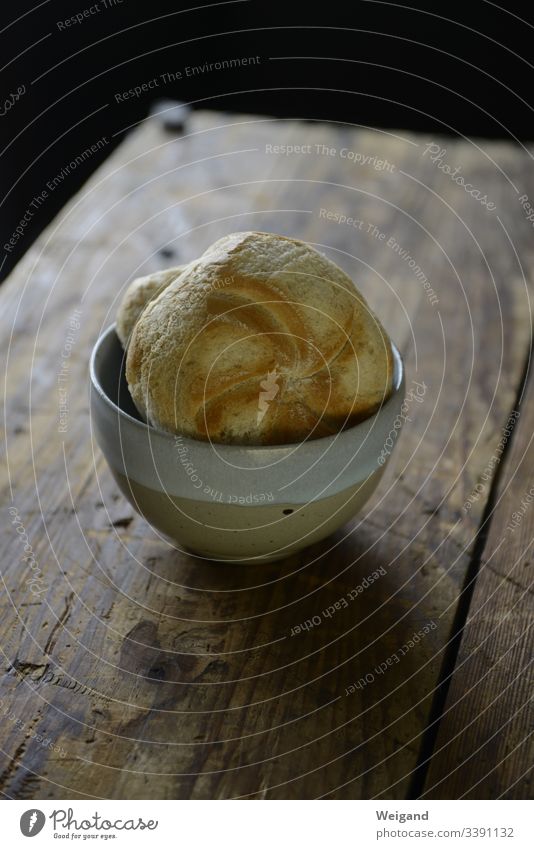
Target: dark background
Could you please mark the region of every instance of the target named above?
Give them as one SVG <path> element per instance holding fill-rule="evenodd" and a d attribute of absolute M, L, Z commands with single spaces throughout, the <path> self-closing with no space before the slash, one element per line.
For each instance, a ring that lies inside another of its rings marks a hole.
<path fill-rule="evenodd" d="M 530 103 L 533 86 L 534 9 L 525 3 L 507 3 L 506 9 L 484 0 L 474 0 L 456 5 L 415 0 L 393 4 L 371 0 L 356 0 L 350 4 L 274 2 L 176 3 L 165 0 L 98 0 L 98 12 L 62 31 L 57 23 L 95 5 L 91 0 L 36 0 L 4 5 L 1 19 L 2 103 L 22 85 L 27 90 L 0 119 L 2 157 L 0 234 L 2 247 L 10 237 L 31 201 L 70 160 L 105 134 L 110 142 L 69 175 L 35 214 L 12 253 L 2 251 L 2 279 L 42 229 L 112 149 L 129 126 L 146 115 L 154 98 L 173 98 L 192 103 L 193 107 L 339 121 L 381 127 L 409 129 L 428 133 L 528 140 L 534 138 L 533 113 Z M 217 60 L 258 55 L 259 64 L 202 74 L 165 85 L 119 104 L 113 95 L 165 73 Z M 304 57 L 274 60 L 269 57 Z"/>

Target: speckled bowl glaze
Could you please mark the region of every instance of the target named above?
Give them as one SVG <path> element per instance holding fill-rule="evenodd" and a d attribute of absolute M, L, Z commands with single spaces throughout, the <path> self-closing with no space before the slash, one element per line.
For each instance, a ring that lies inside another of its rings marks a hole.
<path fill-rule="evenodd" d="M 391 450 L 383 450 L 403 404 L 405 379 L 401 356 L 394 346 L 394 391 L 377 413 L 355 426 L 333 436 L 280 446 L 244 446 L 215 444 L 173 435 L 143 423 L 130 397 L 124 374 L 124 354 L 113 325 L 102 334 L 93 350 L 90 365 L 92 426 L 96 439 L 123 494 L 155 529 L 182 549 L 211 560 L 252 563 L 274 561 L 302 549 L 330 535 L 361 509 L 379 483 Z"/>

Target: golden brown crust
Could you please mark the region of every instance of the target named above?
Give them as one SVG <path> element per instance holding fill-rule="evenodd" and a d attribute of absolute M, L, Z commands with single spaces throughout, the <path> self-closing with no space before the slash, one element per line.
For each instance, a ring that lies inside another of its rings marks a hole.
<path fill-rule="evenodd" d="M 268 233 L 245 232 L 223 237 L 192 263 L 144 308 L 133 330 L 127 357 L 127 379 L 135 405 L 149 422 L 166 430 L 201 439 L 242 444 L 278 444 L 327 435 L 372 414 L 391 391 L 393 368 L 392 354 L 388 336 L 344 271 L 305 243 Z"/>

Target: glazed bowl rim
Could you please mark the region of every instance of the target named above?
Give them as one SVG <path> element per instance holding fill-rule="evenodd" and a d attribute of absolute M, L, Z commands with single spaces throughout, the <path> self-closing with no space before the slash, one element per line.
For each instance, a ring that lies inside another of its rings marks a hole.
<path fill-rule="evenodd" d="M 241 444 L 213 443 L 166 431 L 134 417 L 120 407 L 105 393 L 97 374 L 97 359 L 104 344 L 112 333 L 116 335 L 116 323 L 112 323 L 102 332 L 96 341 L 91 352 L 89 368 L 91 386 L 108 408 L 131 426 L 142 431 L 151 431 L 170 443 L 179 438 L 184 445 L 197 452 L 213 452 L 215 446 L 217 452 L 230 460 L 243 452 L 259 455 L 287 454 L 298 448 L 299 454 L 305 453 L 312 456 L 325 450 L 331 442 L 348 440 L 352 441 L 368 432 L 371 421 L 389 417 L 390 411 L 396 415 L 398 408 L 397 396 L 404 384 L 404 366 L 402 357 L 396 345 L 391 341 L 394 364 L 393 389 L 389 397 L 381 405 L 375 413 L 352 426 L 330 435 L 293 443 L 259 445 Z"/>

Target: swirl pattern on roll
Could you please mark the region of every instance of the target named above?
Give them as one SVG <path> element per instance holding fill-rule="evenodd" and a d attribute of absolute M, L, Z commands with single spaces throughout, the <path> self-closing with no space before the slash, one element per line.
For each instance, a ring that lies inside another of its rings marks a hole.
<path fill-rule="evenodd" d="M 128 348 L 126 375 L 133 400 L 145 420 L 166 431 L 220 443 L 253 444 L 284 444 L 330 435 L 371 415 L 392 392 L 393 360 L 389 337 L 350 279 L 336 264 L 303 242 L 270 233 L 246 232 L 228 235 L 214 243 L 200 258 L 190 263 L 144 308 L 134 327 Z"/>

